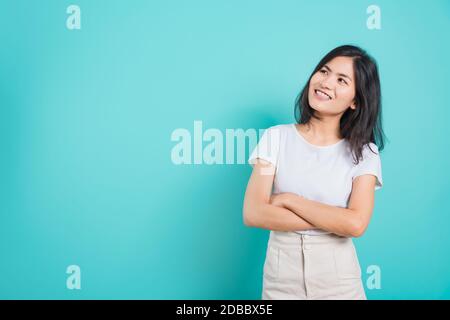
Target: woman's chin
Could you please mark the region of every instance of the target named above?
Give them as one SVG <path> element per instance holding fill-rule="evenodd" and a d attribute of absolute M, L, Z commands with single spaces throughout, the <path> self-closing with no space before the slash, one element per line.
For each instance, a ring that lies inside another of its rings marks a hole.
<path fill-rule="evenodd" d="M 317 102 L 315 103 L 311 105 L 310 104 L 311 108 L 315 111 L 313 112 L 327 112 L 325 111 L 330 110 L 328 109 L 330 108 L 325 105 L 319 102 L 317 104 Z"/>
<path fill-rule="evenodd" d="M 319 115 L 335 115 L 337 114 L 333 108 L 329 105 L 325 105 L 318 103 L 319 104 L 311 105 L 311 107 L 314 111 L 314 114 Z"/>

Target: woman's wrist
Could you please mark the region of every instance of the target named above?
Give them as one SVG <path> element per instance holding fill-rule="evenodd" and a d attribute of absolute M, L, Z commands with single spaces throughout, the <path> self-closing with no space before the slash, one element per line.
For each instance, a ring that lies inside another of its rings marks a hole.
<path fill-rule="evenodd" d="M 284 198 L 283 199 L 283 204 L 287 209 L 291 209 L 294 207 L 298 207 L 299 205 L 300 200 L 301 202 L 302 197 L 296 194 L 292 193 L 286 193 Z"/>
<path fill-rule="evenodd" d="M 287 192 L 286 193 L 274 194 L 271 196 L 270 203 L 276 206 L 282 207 L 288 209 L 298 206 L 299 202 L 300 200 L 301 202 L 302 197 L 296 194 Z"/>

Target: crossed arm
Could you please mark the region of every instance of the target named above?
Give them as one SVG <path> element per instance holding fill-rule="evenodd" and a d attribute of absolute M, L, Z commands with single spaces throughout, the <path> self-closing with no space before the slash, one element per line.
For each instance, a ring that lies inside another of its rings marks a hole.
<path fill-rule="evenodd" d="M 293 193 L 271 194 L 274 176 L 274 170 L 273 165 L 263 160 L 258 160 L 254 167 L 246 190 L 243 209 L 244 224 L 248 226 L 257 227 L 270 230 L 287 231 L 309 230 L 319 228 L 346 237 L 359 237 L 365 232 L 371 217 L 374 205 L 374 193 L 376 178 L 372 175 L 363 175 L 354 179 L 348 208 L 336 207 L 307 199 Z"/>

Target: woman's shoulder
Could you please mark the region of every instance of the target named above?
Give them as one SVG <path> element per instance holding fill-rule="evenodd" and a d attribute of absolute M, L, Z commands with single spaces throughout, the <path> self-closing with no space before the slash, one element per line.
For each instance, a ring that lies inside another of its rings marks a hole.
<path fill-rule="evenodd" d="M 373 163 L 380 162 L 381 160 L 378 147 L 375 143 L 371 142 L 365 144 L 362 149 L 362 156 L 359 160 L 357 166 L 364 166 L 368 164 Z"/>
<path fill-rule="evenodd" d="M 283 124 L 279 124 L 268 127 L 267 130 L 276 131 L 285 132 L 289 130 L 292 130 L 292 127 L 296 125 L 293 123 L 285 123 Z"/>
<path fill-rule="evenodd" d="M 357 155 L 356 154 L 356 150 L 352 150 L 350 145 L 348 141 L 346 141 L 346 153 L 350 162 L 351 162 L 353 167 L 360 166 L 364 166 L 365 163 L 376 161 L 379 161 L 380 158 L 378 146 L 374 143 L 370 142 L 363 145 L 362 148 L 360 156 L 358 159 L 359 161 L 355 162 L 356 160 Z"/>
<path fill-rule="evenodd" d="M 377 155 L 379 155 L 379 152 L 378 147 L 375 143 L 371 142 L 369 142 L 363 146 L 363 155 L 371 153 Z"/>

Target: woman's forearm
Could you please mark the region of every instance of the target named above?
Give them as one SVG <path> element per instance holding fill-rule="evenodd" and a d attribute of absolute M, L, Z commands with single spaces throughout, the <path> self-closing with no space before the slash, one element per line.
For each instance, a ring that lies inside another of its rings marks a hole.
<path fill-rule="evenodd" d="M 310 200 L 294 194 L 290 194 L 282 198 L 282 206 L 310 223 L 315 225 L 318 228 L 324 230 L 343 236 L 350 237 L 357 236 L 356 231 L 359 221 L 359 216 L 349 209 L 333 206 Z"/>
<path fill-rule="evenodd" d="M 246 225 L 265 229 L 277 231 L 295 231 L 316 229 L 316 227 L 286 208 L 279 207 L 271 204 L 261 203 L 262 204 L 255 205 L 253 209 L 249 209 L 254 212 L 249 212 L 248 216 L 252 217 Z"/>

